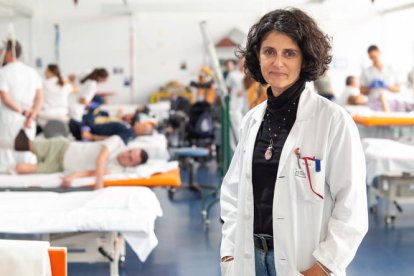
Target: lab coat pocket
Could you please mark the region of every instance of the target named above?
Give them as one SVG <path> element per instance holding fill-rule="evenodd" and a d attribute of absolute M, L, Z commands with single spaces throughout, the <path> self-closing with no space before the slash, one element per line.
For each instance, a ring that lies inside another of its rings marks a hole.
<path fill-rule="evenodd" d="M 304 200 L 314 202 L 322 202 L 324 195 L 325 179 L 325 175 L 322 161 L 318 159 L 312 158 L 305 158 L 299 160 L 300 167 L 295 167 L 295 180 L 297 192 L 297 198 L 300 200 Z"/>
<path fill-rule="evenodd" d="M 221 262 L 220 264 L 221 266 L 221 275 L 224 276 L 232 276 L 233 274 L 233 267 L 234 261 L 229 261 L 225 262 Z"/>

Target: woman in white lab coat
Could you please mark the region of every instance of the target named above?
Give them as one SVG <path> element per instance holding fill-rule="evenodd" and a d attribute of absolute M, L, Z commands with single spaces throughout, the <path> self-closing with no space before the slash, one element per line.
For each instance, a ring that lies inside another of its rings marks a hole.
<path fill-rule="evenodd" d="M 108 71 L 104 68 L 96 68 L 90 73 L 84 77 L 80 80 L 80 84 L 79 93 L 74 95 L 70 97 L 70 107 L 69 112 L 71 118 L 77 121 L 82 121 L 82 117 L 84 114 L 86 109 L 97 92 L 98 84 L 106 82 L 109 76 Z"/>
<path fill-rule="evenodd" d="M 44 94 L 44 100 L 43 105 L 38 117 L 38 121 L 41 126 L 44 126 L 48 120 L 54 119 L 61 120 L 66 120 L 69 113 L 69 106 L 68 102 L 69 96 L 73 90 L 72 86 L 64 81 L 61 75 L 59 66 L 55 64 L 49 64 L 45 71 L 45 78 L 43 86 Z"/>
<path fill-rule="evenodd" d="M 246 46 L 239 54 L 246 59 L 245 70 L 257 81 L 269 85 L 267 100 L 247 113 L 242 122 L 239 142 L 229 169 L 222 183 L 221 196 L 221 214 L 223 221 L 221 252 L 222 275 L 247 276 L 277 275 L 284 276 L 345 275 L 345 269 L 351 261 L 368 227 L 365 182 L 365 161 L 357 129 L 350 116 L 339 106 L 321 97 L 306 87 L 306 82 L 315 80 L 326 71 L 331 60 L 329 39 L 317 26 L 313 19 L 298 9 L 274 10 L 265 15 L 250 29 Z"/>
<path fill-rule="evenodd" d="M 34 69 L 19 60 L 22 53 L 22 49 L 21 44 L 17 41 L 8 40 L 5 45 L 4 65 L 0 70 L 0 139 L 13 140 L 22 128 L 32 140 L 36 133 L 36 125 L 35 120 L 41 107 L 43 100 L 43 95 L 41 82 L 41 78 Z M 0 149 L 0 172 L 3 172 L 10 167 L 14 167 L 16 162 L 23 162 L 30 163 L 36 161 L 35 156 L 29 153 L 20 153 L 10 150 Z"/>

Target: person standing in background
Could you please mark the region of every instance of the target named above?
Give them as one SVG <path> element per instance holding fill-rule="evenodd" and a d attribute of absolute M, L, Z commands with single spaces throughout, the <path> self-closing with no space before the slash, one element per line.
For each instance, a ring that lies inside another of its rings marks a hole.
<path fill-rule="evenodd" d="M 263 86 L 261 83 L 257 82 L 254 80 L 247 74 L 244 79 L 244 86 L 246 89 L 247 104 L 248 110 L 249 110 L 253 108 L 261 103 L 267 99 L 267 86 Z"/>
<path fill-rule="evenodd" d="M 69 113 L 71 118 L 77 121 L 82 121 L 82 117 L 85 113 L 85 111 L 89 106 L 90 103 L 94 97 L 97 91 L 98 84 L 106 82 L 109 76 L 108 71 L 104 68 L 96 68 L 89 74 L 81 79 L 80 82 L 79 92 L 75 94 L 72 94 L 69 100 Z"/>
<path fill-rule="evenodd" d="M 369 58 L 372 62 L 372 65 L 368 67 L 363 70 L 360 78 L 361 86 L 361 93 L 368 96 L 369 99 L 374 99 L 378 100 L 383 94 L 394 94 L 400 92 L 400 86 L 396 75 L 393 69 L 389 66 L 384 65 L 381 59 L 381 53 L 379 49 L 376 45 L 370 45 L 367 50 Z"/>
<path fill-rule="evenodd" d="M 411 91 L 414 91 L 414 66 L 410 71 L 407 76 L 407 87 L 413 90 Z M 411 93 L 413 100 L 414 98 L 414 93 L 413 92 Z"/>
<path fill-rule="evenodd" d="M 19 60 L 22 53 L 22 48 L 20 43 L 16 40 L 8 40 L 5 45 L 4 63 L 4 67 L 0 69 L 0 97 L 1 101 L 0 110 L 0 139 L 14 139 L 21 129 L 26 132 L 30 139 L 34 139 L 36 132 L 36 127 L 35 120 L 42 105 L 43 101 L 43 96 L 41 78 L 35 70 Z M 9 166 L 13 165 L 17 162 L 35 162 L 35 156 L 29 153 L 18 153 L 12 150 L 6 149 L 0 149 L 0 170 L 3 170 Z"/>
<path fill-rule="evenodd" d="M 228 59 L 227 61 L 226 59 L 225 66 L 225 70 L 223 72 L 223 79 L 226 80 L 228 75 L 235 69 L 235 64 L 234 60 L 230 59 Z"/>
<path fill-rule="evenodd" d="M 238 140 L 238 132 L 245 109 L 246 93 L 244 85 L 244 81 L 245 75 L 243 69 L 244 59 L 239 59 L 237 67 L 229 73 L 226 79 L 226 83 L 230 96 L 230 101 L 229 110 L 230 118 L 233 130 L 235 130 L 231 132 L 234 133 L 236 141 Z M 235 148 L 235 143 L 233 148 Z"/>
<path fill-rule="evenodd" d="M 53 119 L 62 119 L 69 115 L 69 111 L 69 103 L 68 105 L 69 95 L 73 92 L 72 86 L 64 81 L 61 75 L 60 69 L 58 65 L 54 64 L 49 64 L 45 71 L 44 90 L 44 102 L 41 110 L 39 114 L 39 125 L 44 125 L 48 120 Z M 43 121 L 43 124 L 40 122 Z"/>

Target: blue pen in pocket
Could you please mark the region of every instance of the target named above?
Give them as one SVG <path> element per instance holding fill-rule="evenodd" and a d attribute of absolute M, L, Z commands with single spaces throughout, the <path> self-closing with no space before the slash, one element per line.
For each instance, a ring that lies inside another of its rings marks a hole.
<path fill-rule="evenodd" d="M 320 172 L 321 170 L 321 160 L 319 159 L 315 159 L 315 170 L 316 172 Z"/>

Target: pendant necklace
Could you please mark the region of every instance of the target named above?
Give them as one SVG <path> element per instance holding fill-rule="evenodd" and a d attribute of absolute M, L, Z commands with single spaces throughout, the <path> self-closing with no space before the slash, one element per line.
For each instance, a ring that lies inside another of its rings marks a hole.
<path fill-rule="evenodd" d="M 265 152 L 265 156 L 264 154 L 266 160 L 270 160 L 272 158 L 273 150 L 273 140 L 271 137 L 270 142 L 270 143 Z"/>
<path fill-rule="evenodd" d="M 268 147 L 266 149 L 264 154 L 265 160 L 269 161 L 272 158 L 273 154 L 273 146 L 274 142 L 272 138 L 277 139 L 278 135 L 279 134 L 281 130 L 281 125 L 286 126 L 286 117 L 283 117 L 282 122 L 284 123 L 279 125 L 277 128 L 278 132 L 272 134 L 271 129 L 272 127 L 276 127 L 277 126 L 273 126 L 271 121 L 270 118 L 271 117 L 274 115 L 270 116 L 272 114 L 271 113 L 268 109 L 267 111 L 266 118 L 267 118 L 269 134 L 270 134 L 270 138 Z M 290 107 L 287 111 L 287 113 L 290 113 L 291 109 Z M 295 106 L 297 102 L 293 102 L 293 106 Z"/>

